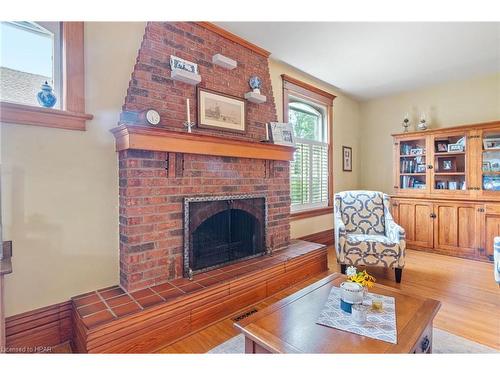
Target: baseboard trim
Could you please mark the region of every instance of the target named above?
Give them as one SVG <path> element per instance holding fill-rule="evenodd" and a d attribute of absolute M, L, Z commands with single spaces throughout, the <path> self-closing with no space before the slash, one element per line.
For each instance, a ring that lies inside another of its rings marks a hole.
<path fill-rule="evenodd" d="M 331 229 L 320 232 L 315 233 L 300 237 L 299 239 L 301 240 L 318 243 L 323 244 L 329 246 L 334 244 L 334 232 L 333 228 Z"/>
<path fill-rule="evenodd" d="M 71 340 L 72 334 L 71 301 L 66 301 L 60 303 L 19 314 L 6 318 L 6 351 L 12 353 L 23 353 L 50 352 L 52 347 Z"/>

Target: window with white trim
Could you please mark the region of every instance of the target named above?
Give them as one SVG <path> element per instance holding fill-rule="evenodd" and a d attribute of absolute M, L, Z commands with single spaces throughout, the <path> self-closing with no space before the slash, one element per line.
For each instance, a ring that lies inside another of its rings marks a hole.
<path fill-rule="evenodd" d="M 328 160 L 329 150 L 328 119 L 326 107 L 316 103 L 308 101 L 302 98 L 289 95 L 288 100 L 288 121 L 293 125 L 296 147 L 294 158 L 290 165 L 291 211 L 299 211 L 325 207 L 329 205 L 329 164 Z"/>
<path fill-rule="evenodd" d="M 55 108 L 62 108 L 62 76 L 61 71 L 62 59 L 61 22 L 37 22 L 19 21 L 17 22 L 0 22 L 1 49 L 0 54 L 0 101 L 39 107 L 36 95 L 46 81 L 51 85 L 57 98 Z"/>

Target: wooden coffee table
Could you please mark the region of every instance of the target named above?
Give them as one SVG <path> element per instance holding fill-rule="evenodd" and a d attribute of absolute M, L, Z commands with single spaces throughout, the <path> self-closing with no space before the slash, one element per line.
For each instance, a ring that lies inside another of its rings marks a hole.
<path fill-rule="evenodd" d="M 433 320 L 440 307 L 439 301 L 406 294 L 396 289 L 377 284 L 371 291 L 388 296 L 395 297 L 396 305 L 396 319 L 398 339 L 398 344 L 393 344 L 348 332 L 316 324 L 317 319 L 327 300 L 332 286 L 338 286 L 346 279 L 344 275 L 335 273 L 265 308 L 234 325 L 245 335 L 245 353 L 428 353 L 432 352 L 432 326 Z"/>

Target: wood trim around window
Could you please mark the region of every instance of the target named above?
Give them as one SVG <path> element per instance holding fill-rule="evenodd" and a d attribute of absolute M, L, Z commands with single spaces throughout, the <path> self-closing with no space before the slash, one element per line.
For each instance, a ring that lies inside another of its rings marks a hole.
<path fill-rule="evenodd" d="M 283 121 L 288 118 L 288 106 L 289 102 L 288 98 L 290 94 L 296 96 L 324 105 L 327 109 L 327 120 L 329 128 L 328 169 L 330 178 L 328 185 L 328 206 L 323 208 L 300 211 L 291 213 L 290 217 L 291 221 L 333 213 L 333 137 L 333 101 L 337 96 L 323 90 L 282 73 L 283 118 Z"/>
<path fill-rule="evenodd" d="M 333 214 L 333 206 L 329 206 L 307 210 L 292 212 L 290 214 L 290 221 L 293 221 L 300 220 L 312 217 L 320 216 L 324 215 Z"/>
<path fill-rule="evenodd" d="M 85 131 L 86 127 L 86 121 L 92 119 L 93 116 L 85 113 L 84 88 L 84 22 L 63 22 L 61 31 L 62 47 L 62 109 L 46 108 L 6 102 L 0 102 L 0 122 L 5 123 L 40 126 L 54 128 Z"/>

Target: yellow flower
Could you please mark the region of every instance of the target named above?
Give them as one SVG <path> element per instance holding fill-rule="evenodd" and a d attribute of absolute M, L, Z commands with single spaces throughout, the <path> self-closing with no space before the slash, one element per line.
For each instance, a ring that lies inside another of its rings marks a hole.
<path fill-rule="evenodd" d="M 371 288 L 376 280 L 373 276 L 369 275 L 366 271 L 359 272 L 356 274 L 348 277 L 348 280 L 359 284 L 365 287 Z"/>

